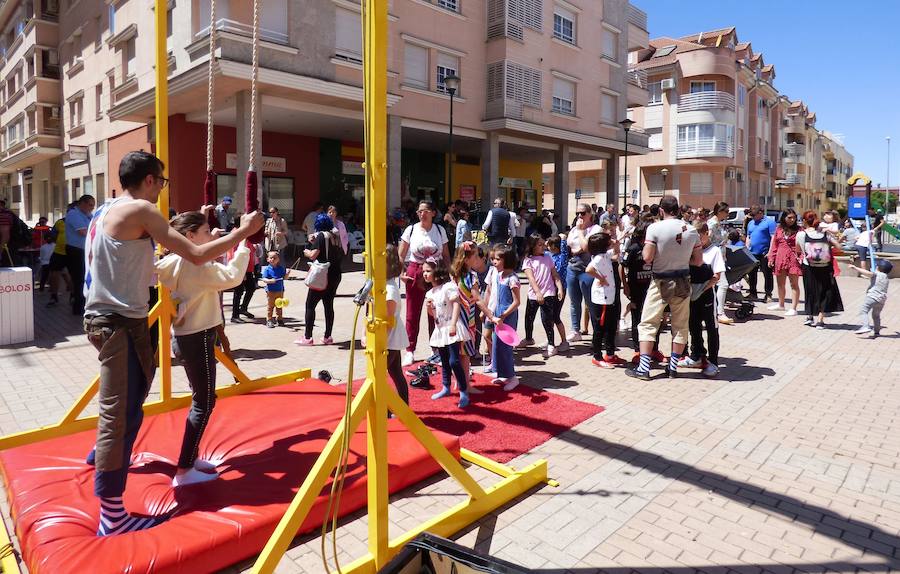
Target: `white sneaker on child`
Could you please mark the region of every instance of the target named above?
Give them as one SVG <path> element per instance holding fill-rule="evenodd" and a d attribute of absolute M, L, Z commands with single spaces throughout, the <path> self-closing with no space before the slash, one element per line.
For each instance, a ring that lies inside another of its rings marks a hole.
<path fill-rule="evenodd" d="M 206 482 L 215 480 L 219 477 L 218 473 L 206 473 L 198 471 L 194 468 L 192 468 L 180 475 L 176 475 L 173 479 L 172 483 L 173 487 L 177 487 Z"/>
<path fill-rule="evenodd" d="M 510 391 L 514 389 L 519 385 L 519 381 L 518 377 L 512 377 L 504 384 L 503 389 L 505 391 Z"/>
<path fill-rule="evenodd" d="M 552 345 L 548 345 L 546 349 L 544 354 L 545 358 L 549 358 L 556 355 L 557 353 L 557 348 Z"/>
<path fill-rule="evenodd" d="M 577 342 L 582 340 L 582 336 L 580 332 L 576 331 L 575 331 L 569 335 L 567 339 L 568 342 Z"/>

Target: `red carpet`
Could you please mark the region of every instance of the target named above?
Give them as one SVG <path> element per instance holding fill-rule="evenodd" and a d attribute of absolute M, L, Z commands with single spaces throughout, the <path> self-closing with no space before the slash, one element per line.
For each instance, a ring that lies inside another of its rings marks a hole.
<path fill-rule="evenodd" d="M 484 394 L 470 394 L 471 405 L 464 409 L 457 408 L 458 394 L 438 400 L 431 400 L 430 396 L 441 387 L 439 372 L 431 376 L 432 390 L 426 390 L 410 387 L 410 402 L 413 409 L 428 427 L 459 437 L 461 447 L 484 455 L 499 462 L 507 462 L 601 412 L 604 408 L 531 387 L 523 383 L 510 392 L 503 391 L 501 386 L 491 384 L 491 376 L 475 374 L 475 386 L 483 390 Z"/>
<path fill-rule="evenodd" d="M 311 379 L 218 401 L 200 448 L 201 457 L 221 461 L 219 480 L 174 490 L 170 484 L 183 433 L 186 409 L 146 418 L 136 444 L 124 503 L 132 512 L 157 515 L 177 507 L 178 513 L 170 521 L 146 531 L 104 538 L 97 538 L 99 504 L 93 494 L 93 469 L 83 462 L 96 437 L 93 430 L 0 452 L 0 462 L 25 564 L 32 574 L 212 573 L 260 552 L 343 414 L 344 390 Z M 441 471 L 440 467 L 396 419 L 389 421 L 389 489 L 392 493 Z M 366 505 L 366 436 L 364 423 L 351 440 L 350 468 L 339 514 L 343 515 Z M 299 530 L 305 533 L 320 526 L 329 489 L 327 485 Z M 458 440 L 445 434 L 434 433 L 449 450 L 458 456 Z"/>

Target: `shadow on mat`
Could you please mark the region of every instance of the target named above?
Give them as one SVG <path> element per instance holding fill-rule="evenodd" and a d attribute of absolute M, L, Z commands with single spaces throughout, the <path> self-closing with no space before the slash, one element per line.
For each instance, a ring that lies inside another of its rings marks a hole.
<path fill-rule="evenodd" d="M 286 355 L 285 351 L 274 349 L 250 349 L 232 348 L 231 356 L 235 360 L 248 360 L 271 359 L 281 358 Z"/>

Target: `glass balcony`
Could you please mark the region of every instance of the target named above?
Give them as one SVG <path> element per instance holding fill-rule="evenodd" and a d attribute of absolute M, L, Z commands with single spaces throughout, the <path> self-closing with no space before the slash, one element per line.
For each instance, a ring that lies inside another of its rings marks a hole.
<path fill-rule="evenodd" d="M 712 157 L 733 157 L 734 153 L 734 148 L 733 139 L 725 138 L 714 138 L 697 138 L 678 141 L 676 145 L 676 155 L 677 159 Z"/>

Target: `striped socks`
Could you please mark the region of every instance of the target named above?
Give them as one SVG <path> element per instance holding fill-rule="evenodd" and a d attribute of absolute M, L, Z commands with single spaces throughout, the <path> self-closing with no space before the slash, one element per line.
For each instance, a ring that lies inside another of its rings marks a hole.
<path fill-rule="evenodd" d="M 679 358 L 676 354 L 672 353 L 670 356 L 668 369 L 671 374 L 677 372 L 678 362 Z"/>
<path fill-rule="evenodd" d="M 651 356 L 648 354 L 641 353 L 640 356 L 638 368 L 636 370 L 641 373 L 649 373 L 650 369 Z"/>
<path fill-rule="evenodd" d="M 122 534 L 150 528 L 158 525 L 167 520 L 168 516 L 160 517 L 140 517 L 132 516 L 125 511 L 122 497 L 100 497 L 100 522 L 97 535 L 104 536 Z"/>

